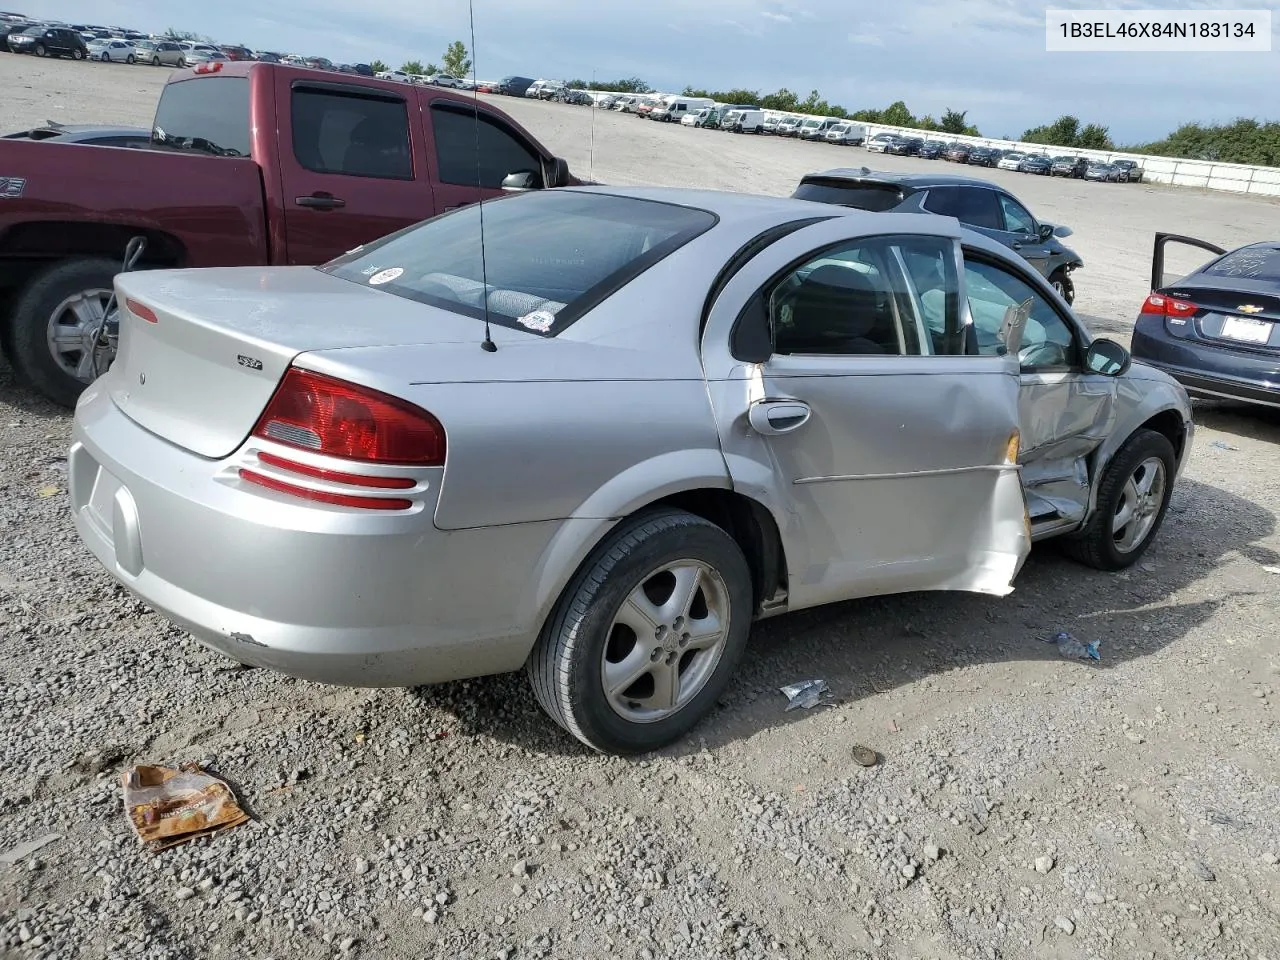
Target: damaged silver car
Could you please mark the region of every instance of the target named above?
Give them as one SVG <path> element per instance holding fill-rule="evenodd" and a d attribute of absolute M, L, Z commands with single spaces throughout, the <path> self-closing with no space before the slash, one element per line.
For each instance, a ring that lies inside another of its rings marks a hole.
<path fill-rule="evenodd" d="M 1184 389 L 1107 339 L 1093 339 L 1041 276 L 1007 248 L 941 216 L 867 212 L 788 199 L 669 189 L 585 187 L 514 194 L 483 205 L 469 206 L 406 229 L 319 267 L 146 271 L 116 277 L 122 327 L 117 361 L 79 400 L 69 461 L 71 503 L 79 536 L 120 583 L 210 647 L 238 660 L 324 683 L 405 686 L 525 669 L 538 703 L 571 734 L 602 752 L 646 752 L 680 737 L 712 709 L 743 652 L 753 620 L 848 598 L 907 591 L 961 590 L 1007 595 L 1035 539 L 1062 535 L 1079 559 L 1108 571 L 1130 566 L 1153 542 L 1191 444 L 1190 408 Z"/>

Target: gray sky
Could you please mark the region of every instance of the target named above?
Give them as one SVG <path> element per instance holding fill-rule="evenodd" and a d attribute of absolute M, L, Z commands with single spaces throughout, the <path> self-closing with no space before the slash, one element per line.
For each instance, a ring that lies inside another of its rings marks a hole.
<path fill-rule="evenodd" d="M 1155 140 L 1185 121 L 1229 121 L 1241 116 L 1278 120 L 1275 91 L 1280 88 L 1280 42 L 1268 53 L 1046 53 L 1045 8 L 1273 9 L 1273 27 L 1280 27 L 1280 1 L 1231 3 L 1115 0 L 950 0 L 647 0 L 643 4 L 589 0 L 474 0 L 478 75 L 487 80 L 514 73 L 534 77 L 604 79 L 638 76 L 662 90 L 742 87 L 767 93 L 785 85 L 803 98 L 815 87 L 830 101 L 850 108 L 881 107 L 901 98 L 917 116 L 959 108 L 988 136 L 1020 135 L 1026 127 L 1050 122 L 1064 112 L 1108 126 L 1117 143 Z M 220 41 L 351 62 L 381 59 L 395 67 L 408 60 L 436 61 L 450 40 L 461 39 L 471 48 L 466 0 L 271 0 L 10 0 L 28 15 L 121 25 L 154 32 L 173 27 L 208 34 Z"/>

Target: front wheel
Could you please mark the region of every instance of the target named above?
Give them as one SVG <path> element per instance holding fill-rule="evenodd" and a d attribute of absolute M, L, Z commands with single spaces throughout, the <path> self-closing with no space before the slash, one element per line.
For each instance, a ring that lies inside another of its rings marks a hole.
<path fill-rule="evenodd" d="M 46 57 L 48 53 L 46 47 L 42 44 L 37 44 L 35 48 L 35 52 L 38 57 Z"/>
<path fill-rule="evenodd" d="M 1059 268 L 1053 272 L 1049 278 L 1049 283 L 1070 306 L 1074 300 L 1074 284 L 1065 268 Z"/>
<path fill-rule="evenodd" d="M 161 66 L 161 60 L 158 56 L 154 56 L 151 62 L 153 66 L 157 67 Z"/>
<path fill-rule="evenodd" d="M 601 753 L 634 754 L 655 750 L 680 738 L 707 715 L 722 694 L 746 644 L 751 623 L 752 583 L 746 560 L 736 542 L 721 528 L 685 511 L 664 510 L 645 513 L 620 524 L 587 561 L 566 588 L 533 649 L 526 668 L 537 701 L 556 722 L 582 742 Z"/>
<path fill-rule="evenodd" d="M 101 62 L 110 62 L 110 57 L 107 52 L 103 52 L 100 57 Z"/>
<path fill-rule="evenodd" d="M 134 55 L 131 54 L 126 57 L 126 64 L 132 64 L 136 63 L 136 59 Z"/>
<path fill-rule="evenodd" d="M 1153 542 L 1165 516 L 1172 489 L 1177 463 L 1173 446 L 1167 437 L 1153 430 L 1139 428 L 1118 452 L 1102 476 L 1094 514 L 1082 530 L 1065 541 L 1066 551 L 1080 562 L 1100 570 L 1115 571 L 1127 568 L 1137 562 Z"/>

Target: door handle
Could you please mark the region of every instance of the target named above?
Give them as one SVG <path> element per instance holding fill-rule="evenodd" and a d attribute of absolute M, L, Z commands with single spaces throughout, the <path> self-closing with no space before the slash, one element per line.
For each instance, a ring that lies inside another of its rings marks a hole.
<path fill-rule="evenodd" d="M 778 435 L 793 431 L 804 425 L 810 419 L 811 409 L 808 404 L 797 400 L 762 400 L 753 403 L 749 410 L 748 419 L 751 426 L 759 433 L 766 435 Z"/>
<path fill-rule="evenodd" d="M 1011 245 L 1012 249 L 1017 250 L 1021 250 L 1023 246 L 1022 241 L 1014 241 Z"/>
<path fill-rule="evenodd" d="M 326 193 L 316 193 L 309 196 L 295 197 L 295 204 L 302 207 L 317 209 L 330 209 L 345 207 L 345 200 L 338 198 Z"/>

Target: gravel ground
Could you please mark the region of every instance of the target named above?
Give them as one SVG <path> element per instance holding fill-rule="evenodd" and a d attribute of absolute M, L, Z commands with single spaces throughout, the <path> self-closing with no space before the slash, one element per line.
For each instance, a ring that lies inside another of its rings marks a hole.
<path fill-rule="evenodd" d="M 218 659 L 117 588 L 75 540 L 65 501 L 68 416 L 18 388 L 0 365 L 0 789 L 0 956 L 600 958 L 736 957 L 895 958 L 1280 958 L 1280 668 L 1278 416 L 1231 405 L 1201 405 L 1195 452 L 1158 543 L 1140 567 L 1120 576 L 1086 571 L 1045 546 L 1032 557 L 1011 597 L 905 596 L 839 605 L 760 624 L 739 675 L 713 716 L 686 743 L 640 761 L 591 756 L 539 714 L 519 676 L 413 690 L 347 690 L 297 682 Z M 1053 181 L 996 172 L 1043 217 L 1068 221 L 1085 260 L 1077 304 L 1096 326 L 1123 333 L 1143 293 L 1151 231 L 1172 228 L 1229 245 L 1274 231 L 1275 204 L 1194 191 Z M 785 193 L 805 169 L 867 160 L 863 152 L 678 129 L 602 114 L 595 129 L 594 176 L 605 181 L 687 183 Z M 139 851 L 122 815 L 119 775 L 130 763 L 205 760 L 234 784 L 255 819 L 224 834 L 154 856 Z M 0 129 L 11 130 L 46 118 L 147 123 L 164 70 L 54 62 L 0 55 Z M 589 109 L 501 101 L 578 170 L 588 170 Z M 1062 661 L 1037 639 L 1061 628 L 1103 643 L 1100 665 Z M 785 713 L 779 684 L 823 676 L 835 694 L 831 706 Z M 865 769 L 850 759 L 854 744 L 873 746 L 883 762 Z M 56 836 L 11 865 L 4 851 Z M 925 162 L 876 159 L 876 166 L 929 167 Z"/>

